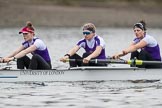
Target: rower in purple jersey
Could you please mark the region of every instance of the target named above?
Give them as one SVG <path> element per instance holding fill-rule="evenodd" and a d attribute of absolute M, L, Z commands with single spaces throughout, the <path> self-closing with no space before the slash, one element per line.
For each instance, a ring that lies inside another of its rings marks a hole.
<path fill-rule="evenodd" d="M 105 48 L 105 42 L 102 37 L 98 36 L 96 33 L 96 28 L 94 24 L 90 23 L 87 23 L 83 25 L 83 34 L 84 38 L 78 41 L 76 45 L 66 54 L 64 54 L 66 55 L 59 60 L 65 62 L 66 60 L 70 58 L 71 59 L 76 59 L 76 61 L 74 62 L 70 62 L 70 67 L 83 66 L 107 66 L 107 64 L 105 63 L 90 63 L 88 62 L 92 59 L 106 59 Z M 76 53 L 80 48 L 84 48 L 85 49 L 85 53 L 83 53 L 82 57 L 80 56 Z M 77 59 L 84 59 L 81 61 L 77 61 Z"/>
<path fill-rule="evenodd" d="M 15 59 L 17 59 L 17 68 L 20 69 L 43 69 L 41 70 L 47 69 L 51 69 L 51 60 L 48 51 L 47 47 L 42 40 L 36 37 L 35 38 L 34 28 L 31 22 L 28 21 L 26 26 L 21 29 L 19 33 L 19 34 L 23 34 L 24 41 L 20 47 L 18 48 L 12 53 L 6 57 L 3 58 L 4 63 L 5 62 L 9 62 Z M 27 56 L 25 55 L 29 54 L 30 52 L 33 55 L 31 59 Z"/>
<path fill-rule="evenodd" d="M 118 58 L 125 55 L 129 53 L 131 53 L 131 55 L 130 59 L 132 59 L 136 58 L 140 60 L 153 61 L 161 61 L 161 58 L 159 45 L 157 41 L 156 42 L 155 38 L 147 34 L 146 33 L 146 23 L 144 21 L 140 21 L 139 23 L 134 24 L 133 29 L 136 36 L 136 37 L 133 41 L 131 45 L 127 48 L 125 49 L 120 53 L 113 55 L 113 58 Z M 144 68 L 162 68 L 162 65 L 144 65 L 146 64 L 139 66 L 137 67 Z M 140 49 L 140 51 L 136 51 L 139 49 Z"/>

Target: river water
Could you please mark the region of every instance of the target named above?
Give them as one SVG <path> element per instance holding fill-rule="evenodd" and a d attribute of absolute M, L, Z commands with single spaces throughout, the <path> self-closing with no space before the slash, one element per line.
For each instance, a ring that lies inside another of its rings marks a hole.
<path fill-rule="evenodd" d="M 94 81 L 92 82 L 33 82 L 11 83 L 4 83 L 0 82 L 0 108 L 15 108 L 19 107 L 24 108 L 53 108 L 51 107 L 60 108 L 147 108 L 162 108 L 162 81 L 152 82 L 142 82 L 120 81 Z M 74 46 L 79 39 L 82 38 L 82 33 L 81 28 L 37 28 L 36 35 L 44 41 L 48 46 L 52 61 L 53 68 L 57 68 L 68 67 L 68 64 L 59 62 L 59 58 L 66 54 L 69 49 Z M 101 36 L 105 39 L 106 43 L 106 52 L 108 56 L 110 56 L 120 51 L 128 46 L 134 37 L 133 32 L 131 28 L 123 28 L 125 29 L 117 28 L 97 28 L 97 34 Z M 2 57 L 7 55 L 19 46 L 23 40 L 22 36 L 18 34 L 19 28 L 0 28 L 0 36 L 1 40 L 0 45 L 0 56 Z M 148 33 L 156 38 L 162 47 L 162 29 L 148 29 Z M 122 58 L 125 59 L 129 59 L 129 55 Z M 83 51 L 82 49 L 77 53 L 81 54 Z M 16 67 L 13 63 L 12 69 Z"/>

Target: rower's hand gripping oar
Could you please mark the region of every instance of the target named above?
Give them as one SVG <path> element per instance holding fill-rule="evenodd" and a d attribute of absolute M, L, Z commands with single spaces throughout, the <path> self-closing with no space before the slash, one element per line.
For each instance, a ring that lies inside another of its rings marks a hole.
<path fill-rule="evenodd" d="M 12 68 L 11 66 L 13 65 L 17 65 L 15 64 L 14 64 L 9 61 L 10 62 L 5 62 L 3 58 L 4 57 L 0 57 L 0 64 L 1 62 L 0 66 L 0 70 L 8 70 Z M 10 61 L 16 61 L 16 59 L 12 60 Z"/>

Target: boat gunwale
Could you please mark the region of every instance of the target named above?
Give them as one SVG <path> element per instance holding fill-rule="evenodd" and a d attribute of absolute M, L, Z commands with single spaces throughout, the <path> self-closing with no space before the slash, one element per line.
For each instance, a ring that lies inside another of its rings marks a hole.
<path fill-rule="evenodd" d="M 84 67 L 79 67 L 65 68 L 59 68 L 44 70 L 39 70 L 25 69 L 8 69 L 0 70 L 1 71 L 68 71 L 72 70 L 70 71 L 77 70 L 161 70 L 162 68 L 145 68 L 131 67 L 96 67 L 86 66 L 82 66 Z"/>

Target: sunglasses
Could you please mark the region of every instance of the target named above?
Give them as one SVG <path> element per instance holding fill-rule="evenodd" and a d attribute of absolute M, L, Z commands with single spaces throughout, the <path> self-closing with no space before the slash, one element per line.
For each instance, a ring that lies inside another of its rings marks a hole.
<path fill-rule="evenodd" d="M 83 35 L 88 35 L 92 33 L 89 31 L 85 31 L 84 30 Z"/>

